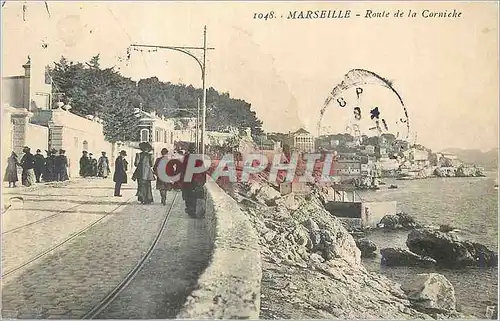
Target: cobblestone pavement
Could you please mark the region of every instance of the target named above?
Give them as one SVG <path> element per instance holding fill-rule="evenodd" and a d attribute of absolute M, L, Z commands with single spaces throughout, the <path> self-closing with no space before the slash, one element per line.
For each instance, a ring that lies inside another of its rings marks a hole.
<path fill-rule="evenodd" d="M 161 319 L 172 319 L 176 317 L 187 296 L 191 293 L 201 272 L 206 268 L 211 252 L 211 245 L 209 239 L 207 227 L 204 220 L 189 218 L 184 212 L 184 204 L 179 194 L 174 205 L 167 225 L 157 246 L 145 266 L 129 285 L 105 311 L 98 316 L 99 319 L 148 319 L 152 318 Z"/>
<path fill-rule="evenodd" d="M 111 214 L 88 230 L 47 255 L 27 266 L 5 277 L 2 281 L 2 316 L 8 318 L 80 318 L 112 290 L 138 262 L 150 245 L 160 226 L 168 207 L 159 204 L 147 205 L 136 204 L 134 197 L 136 185 L 132 182 L 125 187 L 122 198 L 113 197 L 113 184 L 111 180 L 84 179 L 64 187 L 44 187 L 31 191 L 12 191 L 9 195 L 20 195 L 25 199 L 22 208 L 11 209 L 2 215 L 2 254 L 3 274 L 41 252 L 46 250 L 114 210 Z M 170 233 L 183 234 L 188 226 L 178 223 Z M 38 223 L 14 230 L 18 227 L 48 217 L 53 216 Z M 165 273 L 162 266 L 156 266 L 159 274 Z M 184 214 L 177 205 L 179 219 Z M 172 202 L 173 192 L 168 195 L 168 201 Z M 159 201 L 159 194 L 155 191 L 155 200 Z M 126 205 L 118 207 L 130 198 L 130 202 Z M 61 214 L 53 215 L 63 210 Z"/>

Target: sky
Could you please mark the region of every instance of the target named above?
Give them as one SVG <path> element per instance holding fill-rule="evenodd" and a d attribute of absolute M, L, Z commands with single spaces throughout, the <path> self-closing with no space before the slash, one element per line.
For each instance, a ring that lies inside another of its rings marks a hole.
<path fill-rule="evenodd" d="M 215 47 L 207 55 L 207 85 L 249 102 L 267 131 L 289 132 L 302 127 L 316 134 L 320 110 L 333 87 L 340 82 L 349 70 L 359 68 L 372 71 L 391 81 L 404 101 L 410 117 L 412 140 L 436 150 L 459 148 L 487 150 L 498 147 L 498 5 L 493 2 L 474 3 L 456 2 L 238 2 L 49 2 L 50 17 L 43 2 L 28 2 L 23 22 L 23 2 L 7 1 L 2 11 L 2 76 L 23 74 L 22 65 L 30 54 L 34 63 L 50 63 L 64 56 L 71 60 L 84 61 L 99 53 L 103 66 L 115 66 L 122 74 L 135 80 L 156 76 L 161 80 L 201 87 L 201 69 L 191 57 L 173 51 L 131 52 L 130 61 L 126 61 L 126 50 L 131 43 L 176 46 L 203 46 L 203 26 L 207 26 L 208 47 Z M 393 95 L 385 88 L 366 88 L 361 109 L 382 105 L 391 127 L 403 110 Z M 320 126 L 336 131 L 344 131 L 355 102 L 351 100 L 347 108 L 340 108 L 334 103 L 330 104 Z M 293 10 L 351 10 L 353 17 L 344 19 L 290 20 L 285 17 Z M 365 18 L 366 9 L 391 12 L 411 10 L 418 13 L 417 18 Z M 421 10 L 440 11 L 462 11 L 461 18 L 421 18 Z M 264 13 L 273 11 L 276 18 L 271 20 L 254 19 L 254 13 Z"/>

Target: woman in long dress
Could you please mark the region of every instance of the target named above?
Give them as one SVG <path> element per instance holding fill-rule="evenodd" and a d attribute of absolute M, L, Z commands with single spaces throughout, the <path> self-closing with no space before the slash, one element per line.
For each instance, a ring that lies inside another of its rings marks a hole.
<path fill-rule="evenodd" d="M 23 149 L 24 156 L 21 159 L 20 163 L 23 170 L 22 173 L 22 185 L 26 186 L 27 187 L 34 185 L 36 180 L 34 172 L 35 163 L 35 159 L 33 154 L 30 153 L 30 148 L 26 146 Z"/>
<path fill-rule="evenodd" d="M 98 171 L 97 176 L 100 177 L 107 178 L 110 172 L 109 161 L 109 160 L 106 155 L 106 152 L 102 152 L 102 156 L 99 158 L 98 165 L 97 164 Z"/>
<path fill-rule="evenodd" d="M 9 187 L 16 187 L 16 183 L 18 180 L 17 166 L 20 166 L 20 164 L 17 157 L 17 154 L 13 151 L 7 161 L 7 166 L 4 178 L 4 181 L 6 181 L 9 183 Z"/>
<path fill-rule="evenodd" d="M 136 154 L 134 164 L 136 168 L 134 175 L 137 180 L 138 185 L 137 194 L 139 203 L 140 202 L 143 204 L 149 204 L 153 203 L 153 199 L 151 181 L 155 180 L 152 168 L 153 166 L 153 156 L 149 153 L 152 151 L 152 147 L 148 142 L 143 142 L 138 145 L 142 152 Z"/>

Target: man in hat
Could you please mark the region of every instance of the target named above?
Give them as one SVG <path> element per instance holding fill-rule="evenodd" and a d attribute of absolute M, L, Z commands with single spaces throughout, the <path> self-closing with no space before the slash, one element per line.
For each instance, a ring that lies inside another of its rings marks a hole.
<path fill-rule="evenodd" d="M 97 176 L 97 160 L 94 158 L 92 153 L 89 153 L 89 167 L 88 171 L 89 173 L 88 175 L 92 177 Z"/>
<path fill-rule="evenodd" d="M 50 150 L 46 151 L 47 155 L 46 159 L 45 160 L 45 168 L 42 176 L 42 180 L 45 182 L 50 182 L 54 180 L 55 178 L 55 171 L 54 164 L 56 151 L 54 147 Z"/>
<path fill-rule="evenodd" d="M 35 166 L 34 171 L 35 173 L 36 183 L 40 183 L 40 178 L 44 170 L 45 166 L 45 159 L 43 155 L 41 154 L 41 150 L 39 149 L 36 150 L 36 155 L 34 156 L 35 160 Z"/>
<path fill-rule="evenodd" d="M 34 171 L 35 163 L 35 159 L 33 154 L 31 154 L 30 149 L 27 145 L 23 149 L 24 154 L 20 162 L 22 169 L 22 185 L 27 186 L 32 186 L 35 182 L 36 181 Z"/>
<path fill-rule="evenodd" d="M 196 147 L 194 143 L 190 143 L 188 149 L 187 153 L 184 154 L 184 159 L 182 167 L 181 178 L 181 182 L 183 198 L 185 202 L 186 208 L 185 210 L 189 216 L 196 217 L 197 207 L 197 200 L 204 200 L 204 186 L 206 182 L 206 173 L 197 173 L 193 175 L 191 181 L 185 182 L 184 178 L 190 154 L 194 154 L 196 150 Z M 203 165 L 202 160 L 197 160 L 195 166 L 197 167 Z"/>
<path fill-rule="evenodd" d="M 114 196 L 119 197 L 123 196 L 120 194 L 121 190 L 121 185 L 127 183 L 127 175 L 128 163 L 126 159 L 127 154 L 125 150 L 121 150 L 119 154 L 115 161 L 115 167 L 114 171 L 113 180 L 115 184 Z"/>
<path fill-rule="evenodd" d="M 66 156 L 65 155 L 65 150 L 60 148 L 59 153 L 60 154 L 55 157 L 54 165 L 55 167 L 56 181 L 65 181 L 69 179 L 67 171 L 68 160 Z"/>
<path fill-rule="evenodd" d="M 89 160 L 87 151 L 83 151 L 82 153 L 82 157 L 80 159 L 79 164 L 80 166 L 79 175 L 84 178 L 88 176 L 88 169 L 90 161 Z"/>

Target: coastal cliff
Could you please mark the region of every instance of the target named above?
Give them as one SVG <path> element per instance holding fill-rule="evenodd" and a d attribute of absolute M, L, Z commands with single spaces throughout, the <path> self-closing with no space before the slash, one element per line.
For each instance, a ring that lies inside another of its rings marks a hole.
<path fill-rule="evenodd" d="M 361 263 L 361 252 L 356 245 L 356 241 L 338 219 L 325 210 L 317 194 L 303 195 L 290 194 L 282 196 L 268 184 L 263 182 L 252 182 L 250 186 L 237 185 L 226 191 L 238 202 L 253 224 L 258 233 L 262 259 L 261 311 L 259 316 L 264 319 L 315 318 L 345 318 L 356 319 L 381 318 L 425 319 L 462 317 L 455 309 L 426 311 L 413 304 L 407 293 L 403 291 L 400 284 L 394 282 L 379 274 L 368 272 Z"/>

